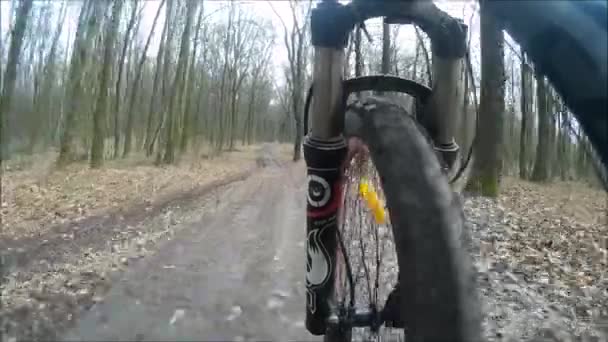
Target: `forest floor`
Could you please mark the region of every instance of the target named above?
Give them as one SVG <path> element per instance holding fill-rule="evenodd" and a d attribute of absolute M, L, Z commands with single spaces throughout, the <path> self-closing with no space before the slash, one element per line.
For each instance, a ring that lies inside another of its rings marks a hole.
<path fill-rule="evenodd" d="M 577 182 L 561 182 L 541 185 L 507 177 L 503 182 L 502 193 L 497 200 L 478 197 L 465 197 L 465 212 L 474 243 L 472 252 L 478 269 L 478 278 L 484 305 L 486 334 L 492 340 L 582 341 L 608 341 L 608 198 L 605 192 Z"/>
<path fill-rule="evenodd" d="M 2 178 L 2 229 L 0 240 L 2 255 L 2 305 L 0 309 L 0 341 L 73 339 L 78 340 L 205 339 L 209 340 L 282 339 L 314 340 L 303 328 L 304 291 L 301 256 L 304 251 L 304 165 L 289 163 L 289 146 L 264 144 L 240 149 L 213 159 L 182 160 L 177 166 L 155 167 L 142 158 L 111 162 L 97 171 L 78 163 L 65 170 L 51 172 L 53 154 L 28 162 L 6 165 Z M 505 177 L 501 196 L 496 200 L 465 195 L 465 212 L 474 243 L 471 250 L 477 267 L 485 319 L 486 336 L 493 341 L 530 340 L 567 341 L 573 336 L 604 342 L 608 337 L 608 227 L 606 193 L 579 183 L 535 184 Z"/>

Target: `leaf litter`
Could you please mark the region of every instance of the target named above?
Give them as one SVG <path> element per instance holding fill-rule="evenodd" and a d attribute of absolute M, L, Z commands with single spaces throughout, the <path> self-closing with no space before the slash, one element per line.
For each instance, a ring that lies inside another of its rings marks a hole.
<path fill-rule="evenodd" d="M 485 315 L 484 326 L 486 337 L 491 341 L 606 341 L 608 334 L 608 235 L 606 194 L 577 183 L 560 183 L 540 185 L 507 178 L 503 181 L 503 194 L 496 200 L 477 197 L 465 197 L 465 213 L 474 244 L 471 249 L 478 271 L 478 280 Z M 181 191 L 202 180 L 202 175 L 219 177 L 231 167 L 242 167 L 243 163 L 234 156 L 234 160 L 213 160 L 214 172 L 210 166 L 154 168 L 150 165 L 110 166 L 98 171 L 87 170 L 83 165 L 47 175 L 44 182 L 23 170 L 5 172 L 2 180 L 3 192 L 8 189 L 8 196 L 2 196 L 2 220 L 16 225 L 1 234 L 16 235 L 27 233 L 44 235 L 45 228 L 59 220 L 53 211 L 59 211 L 65 220 L 77 220 L 81 217 L 135 200 L 154 201 L 154 195 L 167 191 Z M 47 265 L 47 271 L 34 274 L 13 274 L 3 280 L 2 287 L 3 306 L 0 312 L 1 329 L 9 339 L 46 340 L 57 339 L 56 331 L 70 325 L 81 311 L 104 301 L 103 297 L 110 285 L 113 272 L 122 270 L 133 260 L 147 255 L 158 241 L 170 239 L 178 222 L 191 222 L 197 219 L 175 209 L 133 229 L 144 231 L 135 237 L 128 236 L 137 243 L 112 247 L 111 252 L 90 250 L 68 263 Z M 33 220 L 38 227 L 30 230 L 25 223 L 31 210 L 26 203 L 33 203 L 43 213 Z M 67 201 L 71 209 L 56 210 L 56 202 Z M 231 311 L 226 319 L 233 319 L 240 315 L 240 306 Z M 391 282 L 388 278 L 384 286 L 388 289 Z"/>
<path fill-rule="evenodd" d="M 80 245 L 83 241 L 73 239 L 75 234 L 64 234 L 63 245 L 78 245 L 71 249 L 60 249 L 54 254 L 66 254 L 61 257 L 48 259 L 46 255 L 32 261 L 34 265 L 6 270 L 6 260 L 2 260 L 2 280 L 0 287 L 2 302 L 0 309 L 0 328 L 3 338 L 22 340 L 58 340 L 61 332 L 72 325 L 80 313 L 104 302 L 104 297 L 112 282 L 117 280 L 125 269 L 153 252 L 162 241 L 171 240 L 178 230 L 201 220 L 204 213 L 219 209 L 214 196 L 189 198 L 188 203 L 172 204 L 167 208 L 155 207 L 139 222 L 120 223 L 113 227 L 107 227 L 92 238 L 97 243 Z M 0 238 L 8 241 L 31 236 L 38 237 L 29 240 L 56 248 L 57 241 L 52 239 L 50 230 L 59 220 L 55 214 L 59 208 L 91 208 L 81 211 L 62 209 L 62 220 L 72 222 L 102 214 L 116 207 L 127 207 L 134 202 L 147 202 L 152 209 L 154 203 L 164 197 L 172 198 L 171 193 L 186 193 L 218 179 L 229 179 L 233 176 L 253 167 L 260 158 L 260 146 L 250 146 L 215 158 L 181 162 L 176 166 L 158 168 L 145 162 L 129 160 L 125 162 L 111 163 L 101 170 L 89 170 L 86 165 L 73 165 L 65 170 L 50 172 L 10 166 L 6 168 L 2 178 L 2 191 L 3 229 Z M 44 182 L 38 175 L 47 172 Z M 38 212 L 39 217 L 31 218 L 32 212 Z M 180 320 L 178 311 L 175 321 Z"/>
<path fill-rule="evenodd" d="M 109 161 L 105 167 L 100 169 L 90 169 L 86 163 L 75 163 L 62 170 L 55 170 L 53 164 L 57 154 L 47 153 L 41 156 L 41 161 L 34 163 L 28 168 L 5 166 L 1 179 L 2 193 L 0 212 L 2 227 L 0 238 L 13 238 L 40 236 L 55 225 L 81 220 L 87 217 L 100 214 L 111 209 L 119 209 L 129 204 L 138 203 L 153 204 L 154 200 L 164 194 L 186 191 L 200 185 L 243 169 L 243 160 L 254 162 L 256 146 L 248 146 L 212 159 L 198 159 L 186 158 L 177 165 L 157 167 L 140 155 L 126 160 Z"/>
<path fill-rule="evenodd" d="M 578 183 L 560 183 L 541 185 L 508 178 L 503 181 L 503 193 L 495 200 L 477 197 L 468 197 L 465 201 L 465 212 L 474 243 L 472 251 L 478 270 L 479 287 L 483 300 L 485 317 L 484 328 L 489 341 L 606 341 L 608 337 L 608 249 L 607 200 L 606 193 Z"/>

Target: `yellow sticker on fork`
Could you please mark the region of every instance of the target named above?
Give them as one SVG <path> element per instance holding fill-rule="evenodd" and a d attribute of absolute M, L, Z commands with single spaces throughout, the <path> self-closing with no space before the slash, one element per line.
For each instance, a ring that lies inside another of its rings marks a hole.
<path fill-rule="evenodd" d="M 372 212 L 377 223 L 380 224 L 384 224 L 386 221 L 386 214 L 383 203 L 379 198 L 377 192 L 373 188 L 373 186 L 365 179 L 361 179 L 359 186 L 359 190 L 360 194 L 365 201 L 368 207 Z"/>

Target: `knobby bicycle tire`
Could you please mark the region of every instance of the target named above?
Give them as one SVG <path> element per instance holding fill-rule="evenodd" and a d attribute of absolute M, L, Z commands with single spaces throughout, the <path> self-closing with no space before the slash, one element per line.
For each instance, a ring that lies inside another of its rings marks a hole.
<path fill-rule="evenodd" d="M 435 153 L 416 120 L 401 107 L 385 99 L 377 97 L 367 97 L 348 106 L 346 111 L 345 132 L 347 136 L 358 136 L 366 143 L 382 184 L 392 225 L 400 274 L 400 292 L 402 313 L 407 329 L 407 341 L 481 341 L 481 318 L 472 265 L 462 245 L 464 219 L 460 202 L 449 186 Z"/>

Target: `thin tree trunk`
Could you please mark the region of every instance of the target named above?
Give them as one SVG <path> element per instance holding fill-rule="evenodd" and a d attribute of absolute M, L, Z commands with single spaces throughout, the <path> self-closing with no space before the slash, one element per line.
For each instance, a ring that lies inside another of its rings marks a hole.
<path fill-rule="evenodd" d="M 387 23 L 383 23 L 383 27 L 382 34 L 383 32 L 382 48 L 381 71 L 382 74 L 388 74 L 390 71 L 390 48 L 391 44 L 390 37 L 390 25 Z"/>
<path fill-rule="evenodd" d="M 430 87 L 432 87 L 432 73 L 430 55 L 428 50 L 425 45 L 423 36 L 420 31 L 416 26 L 415 28 L 415 32 L 421 48 L 424 58 L 426 64 L 427 84 Z"/>
<path fill-rule="evenodd" d="M 189 75 L 185 104 L 186 108 L 184 115 L 184 124 L 183 126 L 180 144 L 180 150 L 183 154 L 187 149 L 189 140 L 196 130 L 197 120 L 194 118 L 198 117 L 193 113 L 192 102 L 192 98 L 194 90 L 194 84 L 196 79 L 194 71 L 196 63 L 197 50 L 199 43 L 200 29 L 202 24 L 202 20 L 204 12 L 204 7 L 200 8 L 196 22 L 196 28 L 192 52 L 189 64 L 187 68 L 187 75 Z M 204 6 L 204 3 L 200 4 Z M 190 123 L 194 123 L 194 126 Z"/>
<path fill-rule="evenodd" d="M 133 83 L 133 87 L 129 101 L 127 113 L 127 123 L 125 133 L 125 141 L 123 149 L 123 158 L 127 157 L 131 150 L 134 119 L 134 108 L 140 86 L 141 77 L 147 54 L 160 14 L 166 0 L 162 0 L 155 15 L 150 32 L 147 39 L 135 73 L 135 79 Z M 149 114 L 147 122 L 146 139 L 149 137 L 151 129 L 153 108 L 150 108 Z M 158 88 L 158 81 L 159 73 L 157 72 L 154 77 L 154 81 L 152 99 L 153 100 Z M 160 68 L 162 52 L 162 37 L 157 58 L 157 70 Z M 164 36 L 164 30 L 160 37 Z M 143 147 L 147 146 L 145 143 Z"/>
<path fill-rule="evenodd" d="M 7 64 L 3 78 L 4 82 L 0 96 L 0 144 L 2 147 L 0 151 L 0 167 L 3 160 L 9 157 L 9 140 L 7 136 L 7 131 L 8 113 L 11 108 L 12 98 L 15 86 L 17 71 L 17 67 L 19 63 L 19 57 L 21 53 L 21 48 L 23 44 L 23 37 L 26 30 L 33 1 L 31 0 L 22 0 L 18 9 L 16 19 L 12 33 L 11 42 L 9 47 Z"/>
<path fill-rule="evenodd" d="M 363 58 L 361 50 L 361 43 L 362 35 L 361 31 L 362 31 L 360 26 L 357 26 L 355 33 L 355 77 L 358 77 L 362 76 L 363 62 Z"/>
<path fill-rule="evenodd" d="M 99 92 L 93 119 L 93 138 L 91 150 L 91 155 L 90 166 L 93 168 L 98 168 L 102 166 L 104 157 L 105 127 L 105 121 L 107 113 L 110 76 L 111 69 L 114 62 L 114 45 L 118 29 L 119 23 L 120 12 L 123 4 L 123 0 L 115 0 L 113 4 L 112 15 L 106 29 L 104 43 L 104 55 L 99 78 Z"/>
<path fill-rule="evenodd" d="M 51 97 L 52 99 L 52 94 L 53 84 L 56 80 L 56 62 L 58 42 L 62 32 L 67 11 L 67 4 L 63 2 L 54 36 L 52 40 L 51 47 L 44 64 L 44 80 L 43 78 L 40 94 L 40 98 L 34 110 L 35 113 L 46 113 L 44 120 L 39 120 L 35 123 L 31 141 L 30 151 L 34 150 L 36 144 L 41 135 L 40 130 L 43 126 L 43 123 L 50 129 L 53 111 Z M 47 143 L 49 141 L 49 137 L 48 133 L 41 136 L 43 137 Z"/>
<path fill-rule="evenodd" d="M 244 129 L 243 138 L 243 144 L 247 143 L 249 146 L 252 142 L 252 128 L 254 120 L 254 116 L 255 96 L 256 91 L 255 90 L 255 84 L 252 84 L 250 91 L 247 119 Z"/>
<path fill-rule="evenodd" d="M 513 169 L 517 162 L 517 157 L 518 151 L 516 147 L 516 142 L 515 125 L 516 121 L 515 106 L 515 97 L 514 93 L 515 87 L 514 61 L 511 57 L 510 64 L 510 104 L 508 122 L 507 121 L 509 139 L 507 143 L 508 147 L 509 156 L 509 160 L 503 160 L 503 163 L 507 162 L 507 170 L 508 174 L 511 174 L 511 170 Z"/>
<path fill-rule="evenodd" d="M 549 172 L 550 162 L 551 125 L 547 105 L 547 96 L 546 83 L 543 76 L 536 70 L 537 83 L 538 115 L 538 142 L 534 167 L 532 174 L 531 180 L 539 182 L 548 181 L 550 176 Z"/>
<path fill-rule="evenodd" d="M 218 120 L 218 133 L 216 137 L 216 149 L 215 153 L 220 154 L 223 147 L 225 134 L 226 106 L 226 96 L 227 91 L 226 86 L 228 82 L 229 72 L 229 55 L 232 38 L 232 32 L 234 16 L 234 8 L 231 6 L 226 32 L 227 36 L 224 42 L 223 57 L 224 61 L 221 74 L 220 93 L 217 114 L 219 115 Z"/>
<path fill-rule="evenodd" d="M 160 129 L 164 123 L 165 117 L 163 109 L 156 108 L 164 106 L 165 93 L 166 89 L 165 85 L 168 72 L 168 67 L 170 63 L 167 52 L 171 48 L 167 46 L 172 39 L 172 34 L 173 30 L 170 26 L 170 23 L 174 5 L 173 1 L 169 1 L 166 8 L 165 23 L 161 37 L 161 41 L 156 61 L 156 69 L 154 79 L 153 92 L 150 100 L 150 104 L 147 128 L 146 143 L 146 154 L 148 157 L 152 155 L 154 150 L 154 145 L 159 133 Z M 153 120 L 156 112 L 160 112 L 157 128 L 152 132 Z M 161 95 L 158 95 L 160 89 Z"/>
<path fill-rule="evenodd" d="M 418 38 L 416 41 L 415 54 L 415 56 L 413 64 L 412 74 L 411 78 L 413 81 L 417 81 L 418 79 L 418 72 L 417 68 L 419 59 L 420 51 L 420 44 L 422 43 Z"/>
<path fill-rule="evenodd" d="M 73 143 L 76 127 L 76 120 L 78 114 L 81 109 L 81 102 L 84 95 L 83 79 L 88 63 L 89 54 L 91 50 L 99 29 L 100 24 L 99 20 L 102 18 L 109 3 L 93 0 L 89 0 L 83 6 L 80 14 L 78 27 L 75 36 L 67 83 L 66 96 L 67 100 L 63 130 L 60 143 L 60 151 L 58 161 L 58 166 L 62 167 L 74 159 Z"/>
<path fill-rule="evenodd" d="M 169 102 L 167 122 L 166 130 L 167 130 L 165 150 L 163 161 L 166 165 L 175 162 L 175 148 L 177 135 L 175 131 L 177 126 L 176 123 L 179 113 L 176 113 L 175 108 L 177 98 L 179 94 L 182 94 L 184 89 L 185 71 L 188 55 L 190 39 L 190 33 L 192 25 L 192 19 L 196 8 L 197 2 L 187 2 L 187 14 L 185 26 L 181 41 L 177 67 L 175 75 L 175 80 L 172 87 L 172 93 Z"/>
<path fill-rule="evenodd" d="M 522 117 L 521 122 L 520 140 L 519 145 L 520 149 L 519 154 L 519 175 L 521 179 L 528 179 L 527 160 L 527 150 L 528 138 L 527 140 L 529 110 L 528 101 L 528 77 L 529 77 L 524 53 L 522 48 L 522 58 L 520 68 L 521 77 L 520 84 L 521 89 L 520 100 L 520 108 Z"/>
<path fill-rule="evenodd" d="M 134 0 L 132 4 L 133 8 L 127 26 L 120 56 L 118 62 L 118 74 L 115 87 L 114 116 L 114 158 L 117 158 L 119 153 L 120 135 L 120 125 L 119 121 L 120 115 L 120 103 L 122 99 L 121 92 L 121 88 L 122 76 L 124 68 L 124 63 L 130 38 L 131 40 L 131 32 L 134 26 L 139 2 L 138 0 Z"/>

